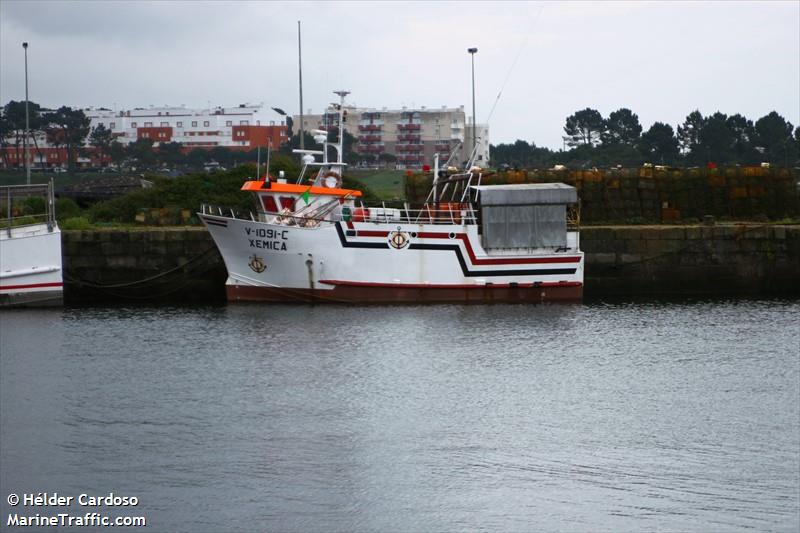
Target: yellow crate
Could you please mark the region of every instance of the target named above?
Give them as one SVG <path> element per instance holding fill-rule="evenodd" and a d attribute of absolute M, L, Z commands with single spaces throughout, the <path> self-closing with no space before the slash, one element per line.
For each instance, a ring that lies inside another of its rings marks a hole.
<path fill-rule="evenodd" d="M 680 220 L 680 210 L 675 208 L 662 208 L 661 217 L 662 221 L 675 221 Z"/>
<path fill-rule="evenodd" d="M 760 167 L 749 166 L 743 168 L 744 174 L 746 177 L 763 177 L 767 173 L 769 169 L 767 169 Z"/>
<path fill-rule="evenodd" d="M 726 184 L 726 180 L 725 176 L 717 175 L 709 175 L 708 178 L 708 182 L 710 186 L 715 187 L 724 187 Z"/>
<path fill-rule="evenodd" d="M 746 187 L 731 187 L 729 194 L 730 199 L 734 199 L 747 198 L 748 196 L 748 192 Z"/>

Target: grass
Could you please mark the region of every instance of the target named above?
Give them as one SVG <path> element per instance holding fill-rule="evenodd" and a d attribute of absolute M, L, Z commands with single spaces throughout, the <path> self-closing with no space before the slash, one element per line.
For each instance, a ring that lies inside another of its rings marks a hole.
<path fill-rule="evenodd" d="M 405 172 L 401 170 L 359 170 L 349 169 L 346 174 L 356 181 L 366 186 L 382 201 L 401 201 L 405 196 Z"/>
<path fill-rule="evenodd" d="M 85 217 L 71 217 L 59 223 L 60 229 L 65 230 L 76 230 L 93 229 L 94 227 L 89 220 Z"/>

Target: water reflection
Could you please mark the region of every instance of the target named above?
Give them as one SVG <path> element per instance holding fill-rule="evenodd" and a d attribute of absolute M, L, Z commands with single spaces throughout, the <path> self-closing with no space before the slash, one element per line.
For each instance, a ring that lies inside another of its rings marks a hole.
<path fill-rule="evenodd" d="M 797 529 L 800 525 L 800 366 L 797 347 L 799 303 L 788 301 L 754 301 L 520 306 L 324 307 L 248 305 L 207 308 L 108 308 L 9 312 L 0 317 L 1 491 L 110 492 L 139 496 L 153 530 L 287 530 L 638 530 Z"/>

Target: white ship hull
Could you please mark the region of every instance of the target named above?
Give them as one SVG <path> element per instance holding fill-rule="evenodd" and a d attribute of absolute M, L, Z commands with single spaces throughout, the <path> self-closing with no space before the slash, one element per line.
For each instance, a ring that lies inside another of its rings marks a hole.
<path fill-rule="evenodd" d="M 48 227 L 48 223 L 42 223 L 1 229 L 0 234 L 0 306 L 34 306 L 61 305 L 63 301 L 61 234 L 57 226 Z"/>
<path fill-rule="evenodd" d="M 367 207 L 360 200 L 362 191 L 342 187 L 344 168 L 342 135 L 334 145 L 328 141 L 329 130 L 311 130 L 316 142 L 322 144 L 322 150 L 298 150 L 305 164 L 295 184 L 268 175 L 244 183 L 241 190 L 253 193 L 257 212 L 239 217 L 232 209 L 206 205 L 198 215 L 209 230 L 223 258 L 229 274 L 226 287 L 228 300 L 352 302 L 363 303 L 436 302 L 536 302 L 556 300 L 578 300 L 582 299 L 584 259 L 577 231 L 569 231 L 567 206 L 578 202 L 575 188 L 562 184 L 527 184 L 499 186 L 480 186 L 484 174 L 477 166 L 461 173 L 438 169 L 438 154 L 434 159 L 431 191 L 423 207 Z M 345 123 L 344 99 L 348 91 L 336 91 L 342 102 L 334 107 L 340 125 Z M 303 181 L 309 168 L 317 171 Z M 336 153 L 336 161 L 329 159 L 330 152 Z"/>
<path fill-rule="evenodd" d="M 488 255 L 482 247 L 477 224 L 422 224 L 337 221 L 310 228 L 200 214 L 220 250 L 229 274 L 226 290 L 229 300 L 360 302 L 366 303 L 399 302 L 534 302 L 558 300 L 578 300 L 582 298 L 584 257 L 578 246 L 578 232 L 569 232 L 566 250 L 560 253 L 532 250 L 523 255 L 499 254 Z"/>

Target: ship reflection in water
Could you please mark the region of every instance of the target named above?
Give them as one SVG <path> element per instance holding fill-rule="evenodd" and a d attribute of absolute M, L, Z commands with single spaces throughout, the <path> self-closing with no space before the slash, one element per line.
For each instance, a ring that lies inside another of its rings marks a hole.
<path fill-rule="evenodd" d="M 0 319 L 0 485 L 3 517 L 9 516 L 6 494 L 47 491 L 75 496 L 85 492 L 139 497 L 135 514 L 147 516 L 150 531 L 440 531 L 444 530 L 697 531 L 749 529 L 791 531 L 800 529 L 800 364 L 797 345 L 799 301 L 719 301 L 670 304 L 548 304 L 536 306 L 317 307 L 251 304 L 212 308 L 111 308 L 8 311 Z"/>

